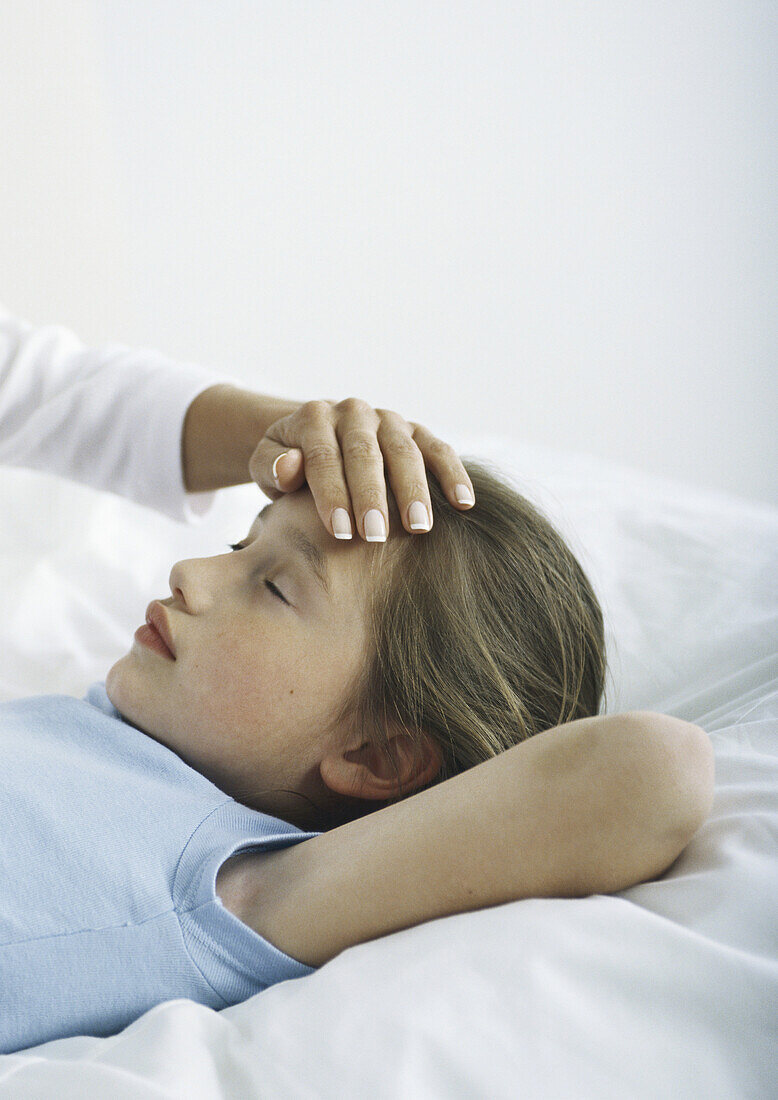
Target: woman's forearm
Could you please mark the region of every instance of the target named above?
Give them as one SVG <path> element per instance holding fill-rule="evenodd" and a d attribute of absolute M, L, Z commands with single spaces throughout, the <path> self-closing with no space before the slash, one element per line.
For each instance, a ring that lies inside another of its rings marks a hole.
<path fill-rule="evenodd" d="M 211 387 L 197 396 L 187 411 L 181 436 L 181 459 L 184 484 L 188 492 L 204 492 L 250 482 L 249 461 L 254 450 L 271 424 L 296 410 L 303 402 L 259 394 L 224 383 Z"/>
<path fill-rule="evenodd" d="M 293 847 L 257 857 L 254 895 L 244 919 L 271 943 L 309 965 L 319 966 L 347 947 L 442 916 L 530 897 L 576 897 L 615 892 L 659 875 L 673 863 L 710 812 L 713 790 L 713 751 L 708 735 L 698 727 L 658 713 L 634 712 L 578 720 L 549 730 L 443 783 Z"/>

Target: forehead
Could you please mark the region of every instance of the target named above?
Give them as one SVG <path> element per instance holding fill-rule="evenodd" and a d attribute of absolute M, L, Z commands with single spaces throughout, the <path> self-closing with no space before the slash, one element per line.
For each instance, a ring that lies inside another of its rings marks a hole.
<path fill-rule="evenodd" d="M 271 523 L 282 525 L 291 521 L 300 528 L 326 552 L 350 549 L 358 545 L 366 549 L 382 546 L 378 543 L 367 543 L 359 534 L 350 540 L 337 540 L 324 525 L 309 487 L 305 485 L 300 489 L 265 504 L 256 515 L 254 523 L 264 527 Z M 406 534 L 393 495 L 390 490 L 386 487 L 389 516 L 389 538 L 387 542 L 392 543 L 392 536 Z"/>
<path fill-rule="evenodd" d="M 409 537 L 402 526 L 392 494 L 387 490 L 390 520 L 390 533 L 386 543 L 368 543 L 356 533 L 351 540 L 337 540 L 324 526 L 309 486 L 304 485 L 301 489 L 263 505 L 255 518 L 251 529 L 258 534 L 264 529 L 283 546 L 296 547 L 308 560 L 310 565 L 326 574 L 329 582 L 330 594 L 334 595 L 344 585 L 353 592 L 354 585 L 370 587 L 377 575 L 376 571 L 387 557 L 392 558 L 401 537 Z"/>

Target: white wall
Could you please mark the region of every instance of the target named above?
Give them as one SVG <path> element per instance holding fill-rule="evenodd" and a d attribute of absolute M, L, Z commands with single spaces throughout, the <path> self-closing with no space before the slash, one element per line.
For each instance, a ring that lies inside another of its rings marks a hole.
<path fill-rule="evenodd" d="M 692 483 L 778 504 L 776 133 L 778 9 L 773 2 L 490 2 L 194 0 L 18 0 L 0 11 L 0 300 L 33 322 L 66 324 L 90 343 L 118 340 L 224 368 L 254 389 L 298 398 L 359 396 L 426 424 L 439 434 L 497 431 L 615 459 Z"/>

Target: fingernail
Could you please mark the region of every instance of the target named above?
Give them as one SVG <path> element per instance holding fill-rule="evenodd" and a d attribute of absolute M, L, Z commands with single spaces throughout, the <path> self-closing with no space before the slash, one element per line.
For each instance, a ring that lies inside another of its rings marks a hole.
<path fill-rule="evenodd" d="M 414 501 L 409 508 L 409 524 L 411 530 L 419 530 L 430 531 L 430 526 L 429 519 L 426 507 L 422 501 Z"/>
<path fill-rule="evenodd" d="M 289 452 L 287 451 L 277 456 L 273 463 L 272 470 L 272 475 L 275 486 L 279 491 L 283 491 L 281 486 L 279 483 L 277 475 L 277 470 L 278 464 L 282 458 L 286 456 Z"/>
<path fill-rule="evenodd" d="M 382 542 L 386 541 L 386 532 L 384 518 L 381 512 L 376 509 L 371 509 L 366 514 L 364 520 L 365 538 L 367 542 Z"/>
<path fill-rule="evenodd" d="M 455 488 L 455 496 L 458 503 L 474 505 L 474 497 L 469 487 L 463 484 L 457 484 Z"/>
<path fill-rule="evenodd" d="M 352 539 L 352 531 L 350 519 L 348 512 L 342 508 L 336 508 L 332 514 L 332 523 L 334 535 L 338 539 Z"/>

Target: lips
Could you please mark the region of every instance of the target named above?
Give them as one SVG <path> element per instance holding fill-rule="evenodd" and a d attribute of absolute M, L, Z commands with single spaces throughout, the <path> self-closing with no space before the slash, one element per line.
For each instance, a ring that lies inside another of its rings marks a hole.
<path fill-rule="evenodd" d="M 176 657 L 176 651 L 171 632 L 168 624 L 166 612 L 163 605 L 158 601 L 153 601 L 148 607 L 146 611 L 146 623 L 152 626 L 158 633 L 169 650 L 174 660 Z"/>

